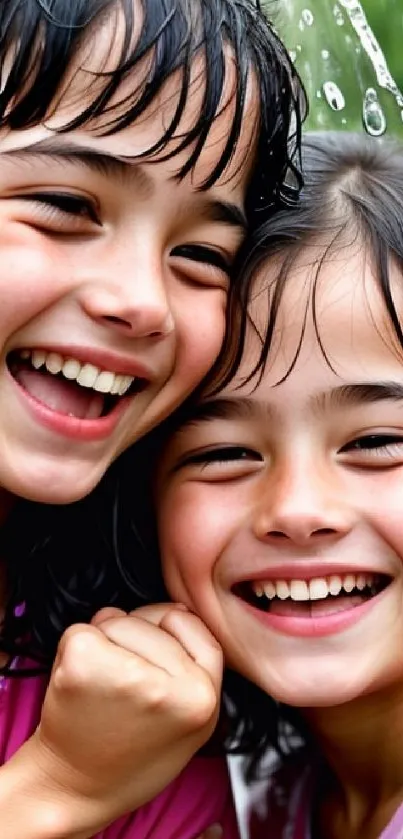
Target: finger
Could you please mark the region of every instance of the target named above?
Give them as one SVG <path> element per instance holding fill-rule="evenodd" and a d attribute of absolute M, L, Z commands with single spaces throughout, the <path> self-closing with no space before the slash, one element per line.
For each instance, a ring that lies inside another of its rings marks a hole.
<path fill-rule="evenodd" d="M 109 606 L 101 609 L 91 618 L 90 624 L 97 627 L 104 621 L 116 617 L 122 617 L 127 615 L 127 613 L 120 609 L 116 607 Z"/>
<path fill-rule="evenodd" d="M 223 652 L 216 639 L 199 618 L 191 613 L 184 614 L 178 611 L 171 611 L 161 620 L 161 627 L 171 634 L 178 641 L 195 663 L 209 673 L 216 691 L 220 692 L 223 672 Z"/>
<path fill-rule="evenodd" d="M 179 675 L 194 666 L 194 661 L 178 638 L 160 626 L 138 617 L 125 617 L 115 617 L 102 621 L 97 628 L 107 639 L 115 645 L 141 657 L 150 664 L 158 667 L 171 675 Z M 187 613 L 184 617 L 192 617 Z"/>

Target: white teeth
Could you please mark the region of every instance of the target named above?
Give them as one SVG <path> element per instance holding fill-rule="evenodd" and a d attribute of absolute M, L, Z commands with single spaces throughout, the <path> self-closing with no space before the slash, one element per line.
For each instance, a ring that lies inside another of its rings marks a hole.
<path fill-rule="evenodd" d="M 290 595 L 290 587 L 287 582 L 284 581 L 280 581 L 275 584 L 277 597 L 281 600 L 283 600 L 287 599 Z"/>
<path fill-rule="evenodd" d="M 79 374 L 80 370 L 81 370 L 81 366 L 80 362 L 74 359 L 67 359 L 63 364 L 62 371 L 64 377 L 70 380 L 75 380 Z"/>
<path fill-rule="evenodd" d="M 50 373 L 54 374 L 58 374 L 62 370 L 63 364 L 63 360 L 62 356 L 56 353 L 47 353 L 45 360 L 45 364 L 46 368 Z"/>
<path fill-rule="evenodd" d="M 329 582 L 329 590 L 331 595 L 336 596 L 339 594 L 342 588 L 342 582 L 341 577 L 337 576 L 331 576 Z"/>
<path fill-rule="evenodd" d="M 40 367 L 44 365 L 45 360 L 46 356 L 46 353 L 40 350 L 33 350 L 32 355 L 31 362 L 35 369 L 39 369 Z"/>
<path fill-rule="evenodd" d="M 93 387 L 94 384 L 99 374 L 99 369 L 91 364 L 87 363 L 82 366 L 80 371 L 77 377 L 77 383 L 85 387 Z"/>
<path fill-rule="evenodd" d="M 343 580 L 343 587 L 346 592 L 349 593 L 354 589 L 356 580 L 354 576 L 350 574 L 351 575 L 346 575 Z"/>
<path fill-rule="evenodd" d="M 309 581 L 309 592 L 311 600 L 317 600 L 322 599 L 327 597 L 328 593 L 328 584 L 324 578 L 319 578 Z"/>
<path fill-rule="evenodd" d="M 290 595 L 292 600 L 297 601 L 305 601 L 309 599 L 309 593 L 308 584 L 304 581 L 296 580 L 291 582 L 290 587 Z"/>
<path fill-rule="evenodd" d="M 97 392 L 105 393 L 109 393 L 114 383 L 115 379 L 115 375 L 111 372 L 103 371 L 98 375 L 93 387 Z"/>
<path fill-rule="evenodd" d="M 129 389 L 134 381 L 134 377 L 103 370 L 89 363 L 82 363 L 76 359 L 70 358 L 64 359 L 59 353 L 36 350 L 30 351 L 25 349 L 18 352 L 22 360 L 30 359 L 33 367 L 38 370 L 45 365 L 47 371 L 53 375 L 62 374 L 67 380 L 75 381 L 84 388 L 91 388 L 100 393 L 123 396 Z"/>
<path fill-rule="evenodd" d="M 376 580 L 376 575 L 359 573 L 359 574 L 333 575 L 327 578 L 314 578 L 308 581 L 300 580 L 272 580 L 251 582 L 251 586 L 254 593 L 259 598 L 263 596 L 270 600 L 276 597 L 281 600 L 290 599 L 297 602 L 312 601 L 324 599 L 330 595 L 337 596 L 342 592 L 351 593 L 356 588 L 358 592 L 373 587 Z"/>
<path fill-rule="evenodd" d="M 273 583 L 269 581 L 264 584 L 264 592 L 267 598 L 269 599 L 273 599 L 276 595 L 276 587 Z"/>

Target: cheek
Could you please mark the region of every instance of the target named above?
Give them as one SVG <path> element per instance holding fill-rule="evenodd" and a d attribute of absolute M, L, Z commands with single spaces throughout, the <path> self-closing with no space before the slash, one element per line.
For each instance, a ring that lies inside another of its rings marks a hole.
<path fill-rule="evenodd" d="M 189 605 L 195 605 L 205 589 L 211 587 L 215 566 L 227 542 L 231 528 L 225 516 L 225 511 L 209 498 L 208 485 L 188 483 L 168 491 L 157 501 L 158 517 L 158 530 L 164 578 L 171 597 L 184 600 Z"/>
<path fill-rule="evenodd" d="M 225 324 L 226 294 L 221 290 L 206 290 L 184 297 L 178 304 L 175 318 L 177 330 L 178 343 L 176 375 L 187 390 L 193 389 L 209 370 L 216 359 L 220 350 L 224 334 Z"/>

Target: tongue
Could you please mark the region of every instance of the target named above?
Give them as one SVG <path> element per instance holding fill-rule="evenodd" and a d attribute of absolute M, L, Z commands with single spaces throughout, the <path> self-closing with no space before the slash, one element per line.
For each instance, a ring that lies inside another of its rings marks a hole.
<path fill-rule="evenodd" d="M 52 410 L 59 413 L 82 419 L 98 419 L 102 414 L 104 406 L 104 396 L 89 389 L 84 388 L 73 382 L 56 378 L 50 374 L 40 373 L 34 370 L 20 369 L 14 373 L 16 380 L 29 394 Z"/>
<path fill-rule="evenodd" d="M 271 602 L 269 610 L 270 614 L 286 617 L 292 617 L 313 618 L 330 616 L 339 612 L 342 612 L 360 605 L 368 599 L 364 596 L 359 594 L 351 596 L 340 596 L 336 597 L 330 596 L 324 599 L 316 601 L 311 601 L 295 602 L 290 599 L 284 601 L 276 600 Z"/>

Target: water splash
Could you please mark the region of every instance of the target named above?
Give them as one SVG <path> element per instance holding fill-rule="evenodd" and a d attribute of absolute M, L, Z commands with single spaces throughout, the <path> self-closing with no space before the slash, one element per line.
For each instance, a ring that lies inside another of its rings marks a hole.
<path fill-rule="evenodd" d="M 339 0 L 340 5 L 346 10 L 349 19 L 359 39 L 361 45 L 370 60 L 375 71 L 377 81 L 380 86 L 390 92 L 394 97 L 397 104 L 400 109 L 401 117 L 403 121 L 403 95 L 392 76 L 389 70 L 385 57 L 377 40 L 368 23 L 366 16 L 359 0 Z"/>
<path fill-rule="evenodd" d="M 301 14 L 301 18 L 303 22 L 306 26 L 311 26 L 314 22 L 314 17 L 311 11 L 311 10 L 307 9 L 303 9 Z"/>

